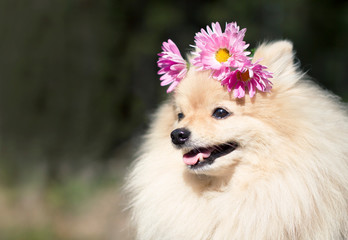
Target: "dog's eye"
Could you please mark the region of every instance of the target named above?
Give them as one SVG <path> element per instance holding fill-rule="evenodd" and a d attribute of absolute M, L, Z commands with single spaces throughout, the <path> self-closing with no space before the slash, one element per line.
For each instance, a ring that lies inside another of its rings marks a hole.
<path fill-rule="evenodd" d="M 227 117 L 231 114 L 228 111 L 222 108 L 216 108 L 213 113 L 212 116 L 217 119 L 222 119 Z"/>
<path fill-rule="evenodd" d="M 178 113 L 177 117 L 179 122 L 181 120 L 184 118 L 184 114 L 182 113 Z"/>

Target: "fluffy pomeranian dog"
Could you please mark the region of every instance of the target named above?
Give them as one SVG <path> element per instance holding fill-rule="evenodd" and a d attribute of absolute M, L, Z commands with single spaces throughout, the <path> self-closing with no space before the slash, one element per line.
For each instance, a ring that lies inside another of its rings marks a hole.
<path fill-rule="evenodd" d="M 199 240 L 302 239 L 309 240 L 348 239 L 348 122 L 347 107 L 337 97 L 326 91 L 319 88 L 297 69 L 291 43 L 286 40 L 261 45 L 255 52 L 254 59 L 262 59 L 261 63 L 273 73 L 273 87 L 270 93 L 259 93 L 253 98 L 236 98 L 217 81 L 212 80 L 209 72 L 190 69 L 170 99 L 161 106 L 153 117 L 152 125 L 145 138 L 138 157 L 127 179 L 126 187 L 130 197 L 130 208 L 133 214 L 133 220 L 139 240 Z"/>

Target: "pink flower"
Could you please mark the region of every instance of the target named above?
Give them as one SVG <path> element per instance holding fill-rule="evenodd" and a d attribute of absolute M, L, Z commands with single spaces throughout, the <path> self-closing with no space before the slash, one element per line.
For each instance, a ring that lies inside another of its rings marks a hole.
<path fill-rule="evenodd" d="M 169 39 L 168 42 L 163 42 L 162 48 L 162 52 L 157 55 L 159 55 L 159 59 L 157 63 L 159 68 L 158 74 L 164 75 L 160 77 L 161 82 L 161 86 L 163 86 L 171 84 L 167 90 L 167 93 L 173 91 L 180 81 L 186 76 L 187 70 L 187 63 L 182 57 L 179 50 L 173 41 Z"/>
<path fill-rule="evenodd" d="M 241 30 L 235 22 L 226 24 L 225 31 L 223 32 L 218 22 L 212 24 L 211 29 L 208 25 L 206 30 L 203 29 L 195 35 L 195 45 L 196 51 L 192 53 L 194 57 L 191 61 L 198 71 L 207 70 L 211 70 L 211 77 L 221 82 L 222 86 L 224 84 L 229 92 L 233 91 L 235 97 L 240 98 L 244 97 L 247 90 L 251 99 L 254 96 L 257 90 L 263 92 L 268 92 L 272 87 L 272 83 L 267 79 L 272 78 L 272 74 L 266 70 L 266 67 L 258 63 L 251 63 L 251 57 L 247 56 L 251 53 L 246 50 L 249 45 L 243 41 L 246 29 Z M 188 64 L 182 57 L 176 45 L 169 38 L 168 42 L 163 42 L 162 51 L 159 55 L 158 65 L 160 69 L 157 73 L 162 75 L 160 79 L 162 86 L 171 84 L 166 92 L 171 92 L 187 74 L 188 68 Z"/>
<path fill-rule="evenodd" d="M 239 30 L 239 28 L 236 23 L 232 23 L 226 24 L 225 32 L 222 32 L 219 22 L 215 23 L 212 23 L 212 30 L 207 25 L 207 31 L 201 28 L 201 32 L 196 33 L 195 40 L 197 51 L 193 53 L 196 57 L 192 60 L 192 64 L 199 68 L 197 70 L 212 70 L 212 74 L 213 78 L 220 80 L 224 79 L 231 69 L 232 68 L 237 68 L 243 65 L 245 61 L 250 59 L 246 56 L 250 54 L 250 52 L 244 51 L 248 46 L 243 40 L 246 30 L 246 29 Z"/>
<path fill-rule="evenodd" d="M 232 91 L 234 88 L 234 96 L 237 98 L 241 98 L 245 96 L 245 88 L 247 88 L 249 92 L 249 97 L 252 98 L 255 94 L 257 89 L 262 92 L 268 92 L 272 87 L 272 83 L 267 79 L 272 78 L 272 74 L 264 69 L 267 67 L 261 65 L 257 62 L 253 64 L 250 61 L 245 63 L 243 66 L 233 71 L 222 81 L 222 85 L 226 85 L 228 92 Z"/>

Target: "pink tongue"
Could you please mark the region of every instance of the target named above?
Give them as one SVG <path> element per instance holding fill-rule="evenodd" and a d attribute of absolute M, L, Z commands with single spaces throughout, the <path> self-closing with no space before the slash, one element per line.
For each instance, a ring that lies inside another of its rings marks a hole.
<path fill-rule="evenodd" d="M 185 164 L 190 165 L 194 165 L 198 162 L 201 157 L 206 158 L 208 158 L 211 154 L 211 150 L 210 152 L 207 148 L 204 152 L 199 152 L 195 155 L 191 156 L 192 155 L 188 153 L 183 156 L 183 160 Z"/>

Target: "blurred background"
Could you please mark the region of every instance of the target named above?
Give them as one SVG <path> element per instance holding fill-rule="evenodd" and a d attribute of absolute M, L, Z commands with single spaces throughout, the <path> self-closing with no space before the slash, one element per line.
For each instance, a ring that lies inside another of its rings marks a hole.
<path fill-rule="evenodd" d="M 0 0 L 0 239 L 27 240 L 46 239 L 120 239 L 132 239 L 131 231 L 127 230 L 127 214 L 121 211 L 125 204 L 120 188 L 125 174 L 139 143 L 139 137 L 148 125 L 149 115 L 166 96 L 166 88 L 160 87 L 156 61 L 162 42 L 170 38 L 176 43 L 183 54 L 189 50 L 195 33 L 212 22 L 218 21 L 223 25 L 227 22 L 236 21 L 241 28 L 248 28 L 245 39 L 253 47 L 264 40 L 288 39 L 293 42 L 301 67 L 321 85 L 342 97 L 343 101 L 348 101 L 348 2 L 343 0 L 310 0 L 252 1 L 216 0 L 212 1 L 156 0 L 52 0 Z"/>

